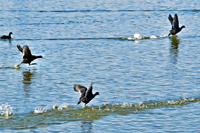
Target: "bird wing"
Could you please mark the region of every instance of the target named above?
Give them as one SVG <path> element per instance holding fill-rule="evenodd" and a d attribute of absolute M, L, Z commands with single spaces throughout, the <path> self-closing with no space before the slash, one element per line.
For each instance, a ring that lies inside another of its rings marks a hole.
<path fill-rule="evenodd" d="M 74 88 L 74 90 L 80 92 L 81 96 L 81 97 L 85 96 L 85 94 L 87 90 L 87 88 L 83 86 L 79 85 L 75 85 Z"/>
<path fill-rule="evenodd" d="M 171 15 L 169 14 L 168 18 L 172 26 L 173 20 L 173 19 Z"/>
<path fill-rule="evenodd" d="M 93 89 L 92 84 L 93 84 L 92 82 L 87 92 L 86 93 L 86 97 L 88 97 L 93 96 L 92 89 Z"/>
<path fill-rule="evenodd" d="M 23 48 L 23 55 L 24 57 L 31 56 L 31 52 L 28 46 L 26 45 L 24 45 Z"/>
<path fill-rule="evenodd" d="M 20 45 L 17 45 L 18 50 L 23 53 L 23 50 Z"/>
<path fill-rule="evenodd" d="M 178 29 L 179 27 L 178 15 L 176 14 L 175 14 L 173 19 L 173 23 L 172 27 Z"/>

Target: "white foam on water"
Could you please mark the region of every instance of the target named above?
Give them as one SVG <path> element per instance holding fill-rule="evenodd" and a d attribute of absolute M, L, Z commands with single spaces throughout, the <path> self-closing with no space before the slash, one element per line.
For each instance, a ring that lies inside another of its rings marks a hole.
<path fill-rule="evenodd" d="M 9 117 L 7 116 L 13 115 L 13 110 L 11 106 L 6 103 L 7 104 L 2 104 L 0 107 L 1 115 L 4 116 Z"/>
<path fill-rule="evenodd" d="M 168 35 L 160 35 L 159 37 L 161 38 L 166 37 L 168 37 Z"/>
<path fill-rule="evenodd" d="M 82 104 L 82 108 L 88 107 L 84 104 Z"/>
<path fill-rule="evenodd" d="M 134 36 L 135 39 L 142 39 L 142 35 L 141 35 L 137 33 L 135 33 Z"/>
<path fill-rule="evenodd" d="M 20 68 L 20 64 L 15 64 L 14 66 L 6 67 L 4 68 L 10 68 L 19 69 Z"/>
<path fill-rule="evenodd" d="M 133 37 L 129 37 L 126 39 L 131 40 L 135 40 L 135 38 Z"/>
<path fill-rule="evenodd" d="M 53 105 L 53 109 L 57 109 L 56 108 L 59 110 L 65 109 L 70 107 L 69 106 L 67 103 L 64 103 L 58 106 L 55 104 Z"/>
<path fill-rule="evenodd" d="M 21 65 L 17 64 L 12 67 L 16 68 L 20 68 L 18 67 Z"/>
<path fill-rule="evenodd" d="M 133 37 L 128 37 L 127 40 L 133 40 L 138 41 L 136 40 L 150 39 L 154 39 L 161 38 L 168 37 L 168 35 L 162 35 L 158 36 L 152 35 L 150 37 L 146 37 L 138 33 L 135 33 Z"/>
<path fill-rule="evenodd" d="M 134 37 L 129 37 L 126 39 L 131 40 L 139 40 L 143 39 L 143 36 L 137 33 L 136 34 L 135 32 Z"/>
<path fill-rule="evenodd" d="M 42 113 L 47 111 L 47 108 L 49 105 L 45 106 L 47 107 L 42 108 L 35 108 L 34 113 Z"/>
<path fill-rule="evenodd" d="M 151 39 L 154 39 L 158 38 L 154 35 L 150 36 Z"/>

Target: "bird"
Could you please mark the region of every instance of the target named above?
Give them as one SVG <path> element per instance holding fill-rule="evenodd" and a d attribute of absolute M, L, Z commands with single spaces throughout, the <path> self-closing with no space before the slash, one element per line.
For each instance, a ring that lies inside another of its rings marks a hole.
<path fill-rule="evenodd" d="M 86 105 L 86 104 L 90 102 L 96 95 L 100 95 L 99 92 L 96 92 L 94 95 L 92 92 L 93 87 L 92 86 L 93 83 L 92 82 L 88 90 L 87 89 L 87 88 L 81 85 L 74 85 L 74 90 L 80 92 L 81 96 L 77 104 L 77 105 L 81 103 L 81 102 L 85 103 L 85 107 Z"/>
<path fill-rule="evenodd" d="M 32 62 L 32 61 L 38 58 L 43 58 L 41 55 L 39 56 L 32 55 L 30 50 L 28 46 L 26 45 L 23 46 L 23 48 L 19 45 L 17 45 L 18 50 L 23 53 L 23 61 L 18 65 L 21 65 L 23 63 L 28 63 L 30 67 L 30 65 L 35 65 L 36 63 L 29 64 Z"/>
<path fill-rule="evenodd" d="M 6 35 L 1 36 L 1 39 L 11 39 L 11 34 L 13 34 L 11 31 L 8 36 Z"/>
<path fill-rule="evenodd" d="M 174 18 L 171 18 L 173 17 L 169 14 L 168 18 L 172 26 L 172 30 L 170 30 L 170 34 L 169 32 L 168 36 L 171 35 L 175 35 L 183 29 L 181 28 L 185 28 L 184 24 L 183 27 L 182 25 L 180 29 L 179 24 L 178 15 L 176 14 L 175 13 Z"/>

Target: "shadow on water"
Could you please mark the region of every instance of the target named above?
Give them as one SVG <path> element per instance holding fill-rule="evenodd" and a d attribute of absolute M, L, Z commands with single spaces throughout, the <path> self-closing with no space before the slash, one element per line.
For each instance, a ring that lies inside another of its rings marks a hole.
<path fill-rule="evenodd" d="M 23 76 L 23 80 L 22 80 L 24 92 L 25 92 L 25 96 L 29 96 L 29 94 L 28 94 L 30 90 L 30 86 L 32 83 L 32 81 L 31 81 L 35 75 L 35 72 L 31 72 L 31 71 L 32 70 L 29 69 L 25 70 L 22 72 Z"/>
<path fill-rule="evenodd" d="M 81 124 L 82 130 L 91 130 L 92 128 L 92 123 L 93 121 L 101 118 L 102 117 L 107 116 L 111 114 L 125 115 L 132 114 L 137 114 L 144 113 L 145 108 L 146 109 L 154 109 L 164 107 L 169 107 L 174 108 L 189 104 L 195 102 L 199 102 L 200 98 L 182 98 L 177 100 L 161 101 L 152 101 L 142 102 L 134 104 L 130 103 L 124 103 L 108 104 L 108 103 L 97 106 L 82 107 L 69 105 L 62 108 L 52 109 L 52 108 L 43 112 L 37 113 L 32 112 L 23 114 L 18 114 L 12 115 L 5 119 L 2 115 L 0 118 L 0 127 L 6 128 L 7 127 L 17 130 L 41 127 L 45 128 L 49 125 L 61 124 L 65 121 L 78 121 L 82 122 Z"/>
<path fill-rule="evenodd" d="M 10 45 L 12 41 L 12 39 L 0 39 L 2 41 L 6 41 L 4 42 L 8 41 Z"/>
<path fill-rule="evenodd" d="M 170 62 L 174 64 L 177 64 L 179 49 L 178 50 L 179 47 L 180 39 L 177 38 L 177 36 L 173 36 L 171 37 L 170 38 L 171 42 L 170 53 Z"/>
<path fill-rule="evenodd" d="M 11 41 L 13 39 L 9 39 L 9 44 L 12 44 Z"/>

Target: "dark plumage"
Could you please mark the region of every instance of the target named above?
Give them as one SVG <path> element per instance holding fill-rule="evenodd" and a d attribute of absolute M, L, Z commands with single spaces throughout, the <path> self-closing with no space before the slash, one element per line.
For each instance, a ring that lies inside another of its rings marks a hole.
<path fill-rule="evenodd" d="M 178 16 L 179 15 L 175 14 L 174 17 L 173 19 L 172 16 L 169 14 L 168 18 L 172 26 L 172 30 L 170 30 L 170 34 L 169 32 L 168 36 L 171 35 L 175 35 L 183 29 L 181 28 L 185 28 L 184 24 L 183 27 L 182 25 L 180 29 L 179 25 Z"/>
<path fill-rule="evenodd" d="M 13 34 L 11 31 L 8 36 L 6 35 L 1 36 L 1 39 L 11 39 L 11 34 Z"/>
<path fill-rule="evenodd" d="M 80 92 L 81 96 L 78 103 L 76 104 L 80 104 L 81 102 L 81 101 L 85 103 L 85 105 L 91 101 L 96 95 L 99 95 L 99 92 L 96 92 L 94 95 L 92 92 L 93 87 L 92 86 L 92 82 L 88 90 L 87 89 L 86 87 L 80 85 L 76 85 L 74 86 L 74 90 Z"/>
<path fill-rule="evenodd" d="M 41 55 L 39 56 L 32 55 L 30 50 L 28 46 L 26 45 L 23 46 L 23 50 L 20 45 L 17 45 L 17 47 L 19 50 L 19 51 L 23 53 L 23 61 L 18 65 L 21 65 L 23 63 L 28 63 L 29 65 L 33 65 L 36 63 L 30 64 L 33 60 L 34 60 L 38 58 L 43 58 Z"/>

